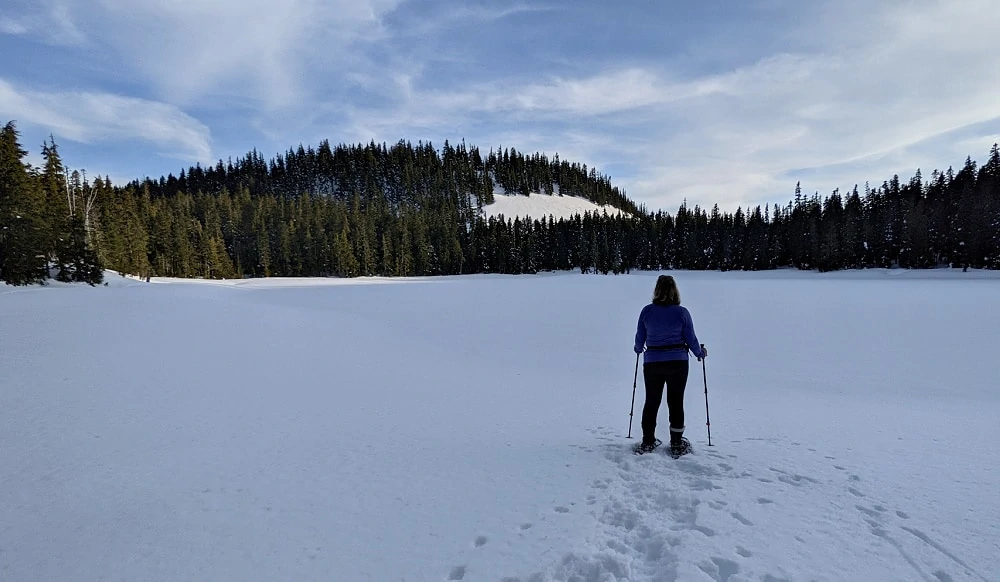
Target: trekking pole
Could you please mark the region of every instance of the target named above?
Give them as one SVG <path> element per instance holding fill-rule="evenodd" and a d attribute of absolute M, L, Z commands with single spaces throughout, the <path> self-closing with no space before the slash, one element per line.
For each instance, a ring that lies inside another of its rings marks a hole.
<path fill-rule="evenodd" d="M 706 410 L 706 424 L 708 432 L 708 446 L 713 446 L 711 442 L 711 434 L 710 425 L 709 408 L 708 395 L 707 380 L 707 376 L 705 368 L 705 358 L 700 358 L 702 362 L 703 366 L 704 392 L 705 396 Z M 705 346 L 701 343 L 701 347 L 704 351 Z"/>
<path fill-rule="evenodd" d="M 628 434 L 627 438 L 631 438 L 631 432 L 632 420 L 634 409 L 634 403 L 636 390 L 637 376 L 638 366 L 640 353 L 636 353 L 636 362 L 634 379 L 633 386 L 632 404 L 630 410 L 630 415 Z"/>

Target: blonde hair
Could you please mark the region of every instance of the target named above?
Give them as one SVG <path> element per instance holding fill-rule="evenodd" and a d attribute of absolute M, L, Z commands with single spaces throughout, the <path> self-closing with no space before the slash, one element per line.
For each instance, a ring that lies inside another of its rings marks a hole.
<path fill-rule="evenodd" d="M 652 300 L 654 304 L 666 306 L 673 305 L 680 305 L 681 300 L 678 288 L 676 282 L 672 276 L 664 275 L 660 275 L 657 279 Z"/>

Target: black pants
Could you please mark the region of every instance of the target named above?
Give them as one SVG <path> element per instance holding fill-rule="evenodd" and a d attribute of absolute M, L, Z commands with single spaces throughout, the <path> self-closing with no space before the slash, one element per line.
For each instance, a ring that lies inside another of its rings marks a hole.
<path fill-rule="evenodd" d="M 684 428 L 684 421 L 683 398 L 689 371 L 689 364 L 688 359 L 674 361 L 654 362 L 643 365 L 643 374 L 646 394 L 642 417 L 643 441 L 649 443 L 655 439 L 655 433 L 657 414 L 661 403 L 665 384 L 667 391 L 667 400 L 672 441 L 679 440 Z"/>

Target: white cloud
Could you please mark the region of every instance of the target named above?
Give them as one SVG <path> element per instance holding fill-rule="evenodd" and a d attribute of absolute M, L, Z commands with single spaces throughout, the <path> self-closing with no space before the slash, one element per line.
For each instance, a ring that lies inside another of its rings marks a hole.
<path fill-rule="evenodd" d="M 493 136 L 485 136 L 493 144 L 517 122 L 579 120 L 588 117 L 635 112 L 642 108 L 692 96 L 705 89 L 698 87 L 670 87 L 648 71 L 633 68 L 620 71 L 613 71 L 581 79 L 551 78 L 541 82 L 522 84 L 500 81 L 478 84 L 455 91 L 419 88 L 415 86 L 416 74 L 412 72 L 391 74 L 381 78 L 365 77 L 359 80 L 372 90 L 395 97 L 395 104 L 389 107 L 342 106 L 350 118 L 348 132 L 352 139 L 363 141 L 405 138 L 411 132 L 425 132 L 468 135 L 467 130 L 478 121 L 487 120 L 497 121 L 498 128 Z M 511 143 L 514 147 L 526 149 L 531 146 Z M 527 130 L 518 128 L 514 133 L 524 135 Z M 567 133 L 582 133 L 579 129 Z"/>
<path fill-rule="evenodd" d="M 290 0 L 278 3 L 267 0 L 153 0 L 137 3 L 130 0 L 90 0 L 113 24 L 104 28 L 106 41 L 115 47 L 135 73 L 148 79 L 170 102 L 187 103 L 206 96 L 215 98 L 226 95 L 272 108 L 291 107 L 308 100 L 308 81 L 315 76 L 338 71 L 341 64 L 356 57 L 351 45 L 361 42 L 372 42 L 384 36 L 380 17 L 395 6 L 398 0 Z"/>
<path fill-rule="evenodd" d="M 43 127 L 58 137 L 82 143 L 92 143 L 116 140 L 142 140 L 164 148 L 164 153 L 190 161 L 212 162 L 209 128 L 174 106 L 158 102 L 105 93 L 85 92 L 45 92 L 21 89 L 0 78 L 0 118 L 14 119 L 19 123 L 31 124 Z"/>
<path fill-rule="evenodd" d="M 61 0 L 42 0 L 18 16 L 16 20 L 8 16 L 0 17 L 0 32 L 13 35 L 36 35 L 42 37 L 44 41 L 54 45 L 75 46 L 86 43 L 86 37 L 76 25 L 72 16 L 70 5 Z"/>
<path fill-rule="evenodd" d="M 515 108 L 526 111 L 551 112 L 588 116 L 625 111 L 662 102 L 683 96 L 674 94 L 654 75 L 642 69 L 631 68 L 580 79 L 554 78 L 543 84 L 532 84 L 522 88 L 516 95 L 494 95 L 493 103 L 506 103 L 511 98 Z"/>
<path fill-rule="evenodd" d="M 545 5 L 519 4 L 506 7 L 478 6 L 467 4 L 463 4 L 453 11 L 460 18 L 468 18 L 483 21 L 494 21 L 518 14 L 534 13 L 548 11 L 555 8 Z"/>
<path fill-rule="evenodd" d="M 70 5 L 65 2 L 58 0 L 47 0 L 42 4 L 46 5 L 48 21 L 54 28 L 49 29 L 50 39 L 57 44 L 79 45 L 86 42 L 86 35 L 76 26 L 71 11 Z"/>
<path fill-rule="evenodd" d="M 371 43 L 386 37 L 381 18 L 403 0 L 289 0 L 277 3 L 267 0 L 111 0 L 42 0 L 38 5 L 24 4 L 16 21 L 8 17 L 0 18 L 0 31 L 12 34 L 34 34 L 56 45 L 92 45 L 88 48 L 105 51 L 126 75 L 149 83 L 163 100 L 177 104 L 206 103 L 217 106 L 223 96 L 228 104 L 238 103 L 267 108 L 293 107 L 311 101 L 310 91 L 317 76 L 342 73 L 346 65 L 365 58 L 351 47 Z M 87 39 L 100 39 L 100 48 Z"/>
<path fill-rule="evenodd" d="M 986 155 L 976 146 L 1000 140 L 1000 61 L 991 57 L 1000 19 L 994 0 L 890 0 L 874 3 L 855 0 L 811 2 L 796 27 L 761 32 L 784 50 L 727 71 L 696 75 L 636 46 L 626 56 L 588 57 L 546 43 L 537 58 L 495 68 L 458 43 L 417 43 L 413 37 L 425 34 L 447 41 L 450 27 L 503 26 L 510 15 L 553 8 L 519 4 L 506 8 L 459 3 L 395 11 L 404 0 L 293 0 L 276 4 L 267 0 L 47 0 L 32 14 L 0 18 L 0 30 L 10 34 L 40 34 L 101 52 L 99 62 L 113 62 L 130 84 L 146 84 L 156 102 L 96 92 L 31 93 L 0 82 L 0 112 L 61 130 L 68 138 L 96 142 L 111 135 L 143 139 L 203 160 L 211 153 L 208 128 L 181 111 L 196 106 L 205 120 L 215 111 L 247 113 L 244 123 L 272 143 L 244 145 L 283 148 L 326 137 L 339 141 L 465 140 L 486 150 L 499 144 L 525 151 L 542 151 L 610 171 L 614 182 L 651 208 L 675 209 L 682 199 L 704 206 L 786 202 L 798 178 L 806 191 L 826 192 L 856 184 L 959 163 L 968 155 Z M 689 38 L 692 50 L 727 39 Z M 490 59 L 512 56 L 499 46 Z M 475 83 L 456 71 L 476 71 Z M 733 54 L 735 45 L 726 45 L 718 53 Z M 563 63 L 553 75 L 552 62 Z"/>
<path fill-rule="evenodd" d="M 12 35 L 22 35 L 27 33 L 28 31 L 27 27 L 20 23 L 13 20 L 8 17 L 0 17 L 0 33 Z"/>
<path fill-rule="evenodd" d="M 823 16 L 795 34 L 810 35 L 819 49 L 809 53 L 780 53 L 720 74 L 682 78 L 648 63 L 612 68 L 581 78 L 564 77 L 509 79 L 458 88 L 437 87 L 419 71 L 385 76 L 379 90 L 397 101 L 390 107 L 356 107 L 350 110 L 350 134 L 357 139 L 395 140 L 402 136 L 427 135 L 475 138 L 519 134 L 526 143 L 504 142 L 523 150 L 549 145 L 543 149 L 578 152 L 580 161 L 612 161 L 633 170 L 612 179 L 649 206 L 673 209 L 682 201 L 732 210 L 738 205 L 787 201 L 800 175 L 805 189 L 825 193 L 869 180 L 879 183 L 897 173 L 909 177 L 919 166 L 925 173 L 956 163 L 951 135 L 1000 116 L 1000 61 L 991 58 L 994 32 L 1000 29 L 1000 11 L 992 10 L 993 0 L 972 0 L 956 3 L 940 0 L 862 5 L 858 11 L 822 7 Z M 962 136 L 969 145 L 998 141 L 1000 134 Z M 985 156 L 986 149 L 965 152 L 961 155 Z"/>
<path fill-rule="evenodd" d="M 494 25 L 499 21 L 515 15 L 553 11 L 555 7 L 544 5 L 521 4 L 505 7 L 476 4 L 460 0 L 456 3 L 443 3 L 439 6 L 422 6 L 420 13 L 411 16 L 396 34 L 405 37 L 420 37 L 427 38 L 438 37 L 457 27 L 480 26 L 484 24 Z"/>
<path fill-rule="evenodd" d="M 921 166 L 925 172 L 962 161 L 941 157 L 953 153 L 948 146 L 919 154 L 911 149 L 967 126 L 1000 117 L 1000 62 L 988 57 L 992 31 L 1000 29 L 1000 11 L 990 10 L 988 2 L 925 3 L 881 14 L 882 33 L 861 46 L 842 48 L 834 44 L 823 54 L 804 56 L 786 55 L 764 60 L 752 66 L 706 80 L 718 88 L 698 98 L 676 104 L 664 112 L 682 129 L 668 136 L 658 156 L 680 161 L 675 165 L 652 164 L 631 193 L 650 199 L 694 199 L 706 204 L 715 199 L 729 207 L 739 203 L 786 200 L 795 182 L 787 174 L 807 169 L 806 189 L 828 193 L 834 188 L 848 188 L 869 179 L 878 182 L 897 173 L 908 176 Z M 830 24 L 831 28 L 850 27 L 843 21 Z M 963 155 L 983 156 L 986 151 L 970 151 Z"/>
<path fill-rule="evenodd" d="M 669 84 L 652 71 L 634 67 L 604 72 L 585 78 L 552 77 L 541 81 L 521 84 L 499 81 L 473 87 L 457 93 L 430 90 L 419 96 L 422 104 L 446 111 L 453 110 L 480 113 L 519 113 L 528 115 L 593 116 L 625 112 L 653 105 L 660 105 L 698 96 L 713 91 L 712 87 L 703 83 L 683 84 Z"/>

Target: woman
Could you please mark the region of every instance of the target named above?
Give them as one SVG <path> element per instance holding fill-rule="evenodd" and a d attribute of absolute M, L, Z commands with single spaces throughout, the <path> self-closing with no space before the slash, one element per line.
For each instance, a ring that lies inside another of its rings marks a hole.
<path fill-rule="evenodd" d="M 696 337 L 691 316 L 687 309 L 681 306 L 680 295 L 673 276 L 661 275 L 657 280 L 654 290 L 652 303 L 644 307 L 639 316 L 634 348 L 637 354 L 644 352 L 643 375 L 646 393 L 642 417 L 643 441 L 635 451 L 642 453 L 652 451 L 657 445 L 655 433 L 657 415 L 665 384 L 667 389 L 667 401 L 669 416 L 671 454 L 676 457 L 690 452 L 690 443 L 683 438 L 684 424 L 683 398 L 689 370 L 688 350 L 700 359 L 707 357 L 707 350 L 702 347 Z"/>

